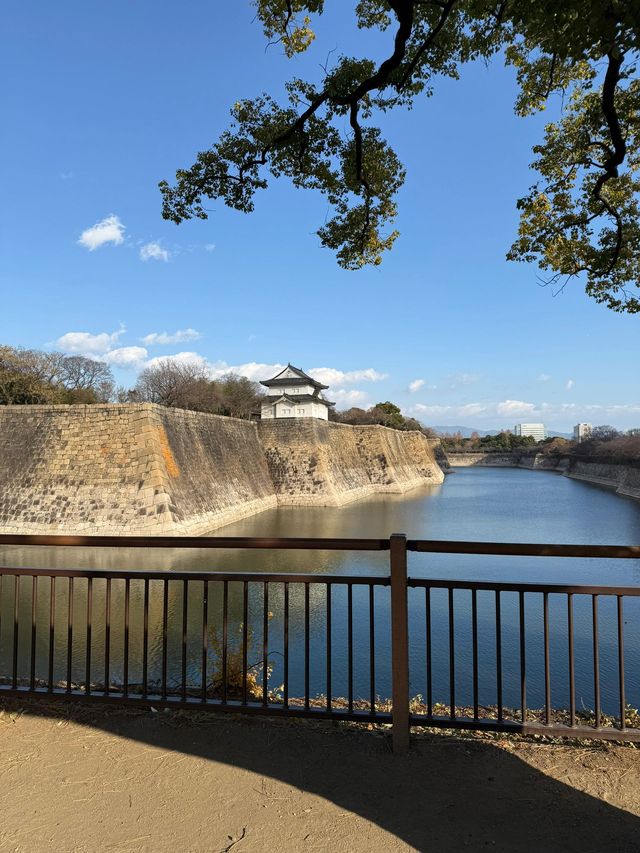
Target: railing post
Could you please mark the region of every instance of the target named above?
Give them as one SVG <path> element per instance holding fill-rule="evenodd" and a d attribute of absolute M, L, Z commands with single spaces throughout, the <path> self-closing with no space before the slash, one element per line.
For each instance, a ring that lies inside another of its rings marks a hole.
<path fill-rule="evenodd" d="M 405 754 L 409 747 L 410 732 L 409 725 L 409 665 L 408 642 L 407 567 L 407 540 L 405 534 L 393 534 L 390 538 L 391 600 L 392 666 L 392 742 L 394 754 Z"/>

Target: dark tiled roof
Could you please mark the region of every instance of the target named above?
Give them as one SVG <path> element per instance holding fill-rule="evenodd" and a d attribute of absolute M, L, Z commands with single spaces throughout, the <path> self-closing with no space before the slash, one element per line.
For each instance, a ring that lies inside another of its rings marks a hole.
<path fill-rule="evenodd" d="M 267 387 L 290 386 L 310 384 L 319 389 L 325 389 L 330 387 L 319 382 L 307 374 L 301 369 L 294 366 L 289 363 L 286 368 L 274 377 L 269 380 L 261 381 L 261 384 Z M 288 370 L 293 370 L 298 374 L 298 378 L 286 377 L 280 378 L 282 373 Z"/>

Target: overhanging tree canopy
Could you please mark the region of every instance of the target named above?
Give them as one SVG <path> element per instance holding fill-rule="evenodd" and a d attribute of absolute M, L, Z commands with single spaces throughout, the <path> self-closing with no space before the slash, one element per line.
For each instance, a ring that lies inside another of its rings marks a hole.
<path fill-rule="evenodd" d="M 430 94 L 438 76 L 457 78 L 461 65 L 471 60 L 501 56 L 516 69 L 519 91 L 514 110 L 521 117 L 542 110 L 553 93 L 563 93 L 564 108 L 559 121 L 548 124 L 532 165 L 540 177 L 519 202 L 520 231 L 507 256 L 512 260 L 536 262 L 559 287 L 580 274 L 586 278 L 586 293 L 615 311 L 640 312 L 640 264 L 639 181 L 640 87 L 636 65 L 640 44 L 640 0 L 362 0 L 354 5 L 358 27 L 389 31 L 389 52 L 384 62 L 341 56 L 319 83 L 295 78 L 287 82 L 288 104 L 282 107 L 268 94 L 234 104 L 232 125 L 212 148 L 200 153 L 191 168 L 178 170 L 174 186 L 162 180 L 163 216 L 177 223 L 195 217 L 207 219 L 203 199 L 221 198 L 230 208 L 252 212 L 256 190 L 267 188 L 267 175 L 289 177 L 295 186 L 320 190 L 331 204 L 335 215 L 317 231 L 322 244 L 336 252 L 339 265 L 349 270 L 381 262 L 383 251 L 390 249 L 399 233 L 392 227 L 397 211 L 395 197 L 405 178 L 404 167 L 375 124 L 376 114 L 411 104 L 416 97 Z M 288 57 L 304 52 L 314 40 L 311 16 L 323 14 L 324 0 L 253 0 L 267 39 L 281 43 Z M 339 130 L 346 117 L 352 133 L 346 138 Z"/>

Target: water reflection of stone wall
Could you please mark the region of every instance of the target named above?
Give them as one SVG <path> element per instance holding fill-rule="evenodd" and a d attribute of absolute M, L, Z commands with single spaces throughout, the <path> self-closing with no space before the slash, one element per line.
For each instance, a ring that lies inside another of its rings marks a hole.
<path fill-rule="evenodd" d="M 379 492 L 401 492 L 429 483 L 442 483 L 443 476 L 427 440 L 418 432 L 403 433 L 377 426 L 353 427 L 311 419 L 293 420 L 258 425 L 238 419 L 165 408 L 149 404 L 87 406 L 0 406 L 0 531 L 6 533 L 53 533 L 102 535 L 135 534 L 185 534 L 198 535 L 281 504 L 338 505 Z"/>

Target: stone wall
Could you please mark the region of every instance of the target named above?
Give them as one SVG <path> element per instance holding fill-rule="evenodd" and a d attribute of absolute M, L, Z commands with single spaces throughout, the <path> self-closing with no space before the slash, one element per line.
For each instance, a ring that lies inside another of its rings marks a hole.
<path fill-rule="evenodd" d="M 443 482 L 443 475 L 425 438 L 419 433 L 402 433 L 378 426 L 353 427 L 311 419 L 255 423 L 230 418 L 171 409 L 149 404 L 113 404 L 89 406 L 0 406 L 0 532 L 123 535 L 200 534 L 280 504 L 339 505 L 380 491 L 403 492 L 422 484 Z"/>
<path fill-rule="evenodd" d="M 451 466 L 456 467 L 483 466 L 486 467 L 514 467 L 516 463 L 511 453 L 473 451 L 469 452 L 447 452 L 447 458 Z"/>
<path fill-rule="evenodd" d="M 629 465 L 600 462 L 595 460 L 571 460 L 565 472 L 571 478 L 578 479 L 612 488 L 620 495 L 640 499 L 640 468 Z"/>
<path fill-rule="evenodd" d="M 383 492 L 401 493 L 428 483 L 437 484 L 443 482 L 444 476 L 436 461 L 428 441 L 420 432 L 402 432 L 379 426 L 352 426 L 313 419 L 260 421 L 259 434 L 267 459 L 279 504 L 337 506 L 373 494 Z"/>
<path fill-rule="evenodd" d="M 579 459 L 569 456 L 553 455 L 537 453 L 525 455 L 475 452 L 467 453 L 448 453 L 447 457 L 451 466 L 456 467 L 478 466 L 489 467 L 516 467 L 537 470 L 548 470 L 570 477 L 614 489 L 620 495 L 640 500 L 640 466 L 594 459 Z"/>
<path fill-rule="evenodd" d="M 194 535 L 276 505 L 273 488 L 254 424 L 241 420 L 163 408 L 149 404 L 129 405 L 114 404 L 89 406 L 0 406 L 0 531 L 7 533 L 130 534 L 151 535 L 188 533 Z"/>

